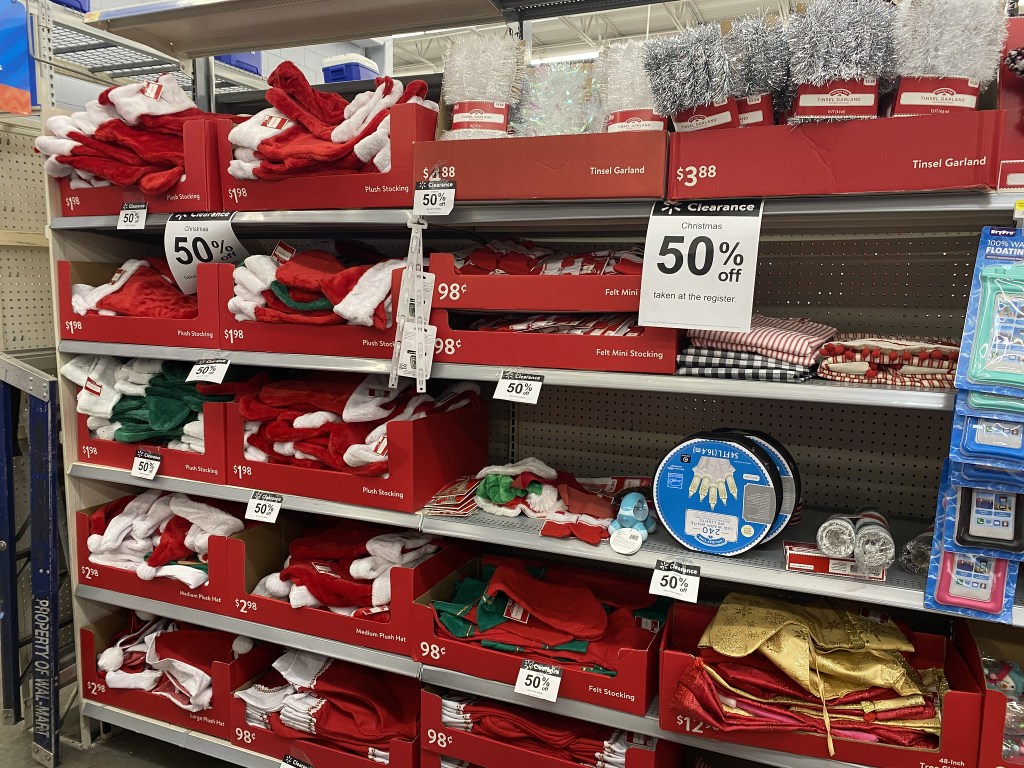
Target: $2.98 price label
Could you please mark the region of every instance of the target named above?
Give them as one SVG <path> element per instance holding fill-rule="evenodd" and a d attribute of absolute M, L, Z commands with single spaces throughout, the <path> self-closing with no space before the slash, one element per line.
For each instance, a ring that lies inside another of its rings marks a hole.
<path fill-rule="evenodd" d="M 676 561 L 658 559 L 653 573 L 649 589 L 650 594 L 664 596 L 690 603 L 696 603 L 698 595 L 700 579 L 700 567 L 686 564 Z"/>
<path fill-rule="evenodd" d="M 275 522 L 278 516 L 285 497 L 280 494 L 254 490 L 246 506 L 245 519 L 258 521 L 271 524 Z"/>
<path fill-rule="evenodd" d="M 513 692 L 552 702 L 556 702 L 562 676 L 562 669 L 554 665 L 545 664 L 528 660 L 523 660 Z"/>
<path fill-rule="evenodd" d="M 639 320 L 641 325 L 692 329 L 749 332 L 763 204 L 758 198 L 726 201 L 687 200 L 675 203 L 663 201 L 653 206 L 648 226 L 641 283 Z"/>

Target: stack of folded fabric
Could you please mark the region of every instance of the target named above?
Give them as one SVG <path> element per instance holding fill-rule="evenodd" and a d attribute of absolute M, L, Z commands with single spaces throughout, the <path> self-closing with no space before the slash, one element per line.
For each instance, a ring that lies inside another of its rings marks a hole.
<path fill-rule="evenodd" d="M 293 608 L 305 607 L 326 608 L 334 613 L 381 622 L 390 621 L 391 571 L 395 567 L 413 568 L 439 550 L 434 538 L 428 535 L 388 532 L 382 528 L 358 521 L 347 521 L 292 541 L 284 568 L 261 579 L 253 591 L 255 595 L 288 601 Z"/>
<path fill-rule="evenodd" d="M 679 365 L 678 374 L 717 378 L 783 382 L 802 382 L 812 377 L 822 345 L 836 334 L 835 328 L 805 319 L 782 319 L 754 314 L 750 331 L 746 333 L 723 331 L 688 330 L 691 346 L 683 350 L 677 359 Z"/>
<path fill-rule="evenodd" d="M 98 286 L 75 284 L 71 286 L 73 311 L 82 316 L 94 313 L 102 315 L 167 319 L 195 319 L 198 315 L 198 301 L 196 296 L 183 293 L 178 287 L 165 258 L 147 257 L 143 259 L 130 259 L 115 271 L 109 282 Z"/>
<path fill-rule="evenodd" d="M 163 194 L 184 178 L 183 128 L 186 122 L 211 116 L 198 109 L 181 88 L 172 74 L 163 74 L 154 82 L 136 83 L 108 88 L 82 112 L 49 117 L 44 124 L 48 133 L 35 139 L 36 149 L 47 156 L 43 169 L 52 177 L 69 177 L 72 188 L 114 185 L 123 186 L 138 185 L 145 194 Z"/>
<path fill-rule="evenodd" d="M 473 322 L 469 328 L 477 330 L 523 333 L 543 333 L 577 335 L 637 336 L 643 333 L 636 314 L 610 313 L 609 314 L 521 315 L 500 315 L 481 318 Z"/>
<path fill-rule="evenodd" d="M 168 698 L 178 706 L 190 712 L 200 712 L 212 706 L 212 669 L 215 662 L 228 663 L 253 649 L 252 639 L 215 630 L 177 625 L 169 620 L 131 613 L 128 626 L 114 637 L 114 644 L 101 653 L 97 661 L 98 676 L 111 688 L 145 690 Z"/>
<path fill-rule="evenodd" d="M 642 627 L 659 627 L 664 623 L 667 601 L 648 594 L 646 584 L 627 580 L 620 575 L 555 567 L 526 567 L 520 560 L 484 557 L 479 577 L 464 577 L 456 582 L 454 594 L 448 599 L 433 601 L 436 625 L 446 635 L 464 643 L 478 643 L 485 648 L 552 661 L 566 667 L 613 676 L 617 674 L 619 651 L 625 649 L 647 649 L 657 630 Z"/>
<path fill-rule="evenodd" d="M 854 333 L 839 334 L 821 349 L 822 360 L 816 375 L 824 379 L 848 383 L 882 385 L 904 388 L 953 389 L 960 348 L 959 341 L 951 338 L 934 338 L 899 336 L 866 336 Z"/>
<path fill-rule="evenodd" d="M 380 254 L 360 244 L 339 244 L 340 256 L 320 250 L 309 250 L 297 253 L 282 263 L 266 255 L 251 255 L 234 269 L 234 295 L 228 301 L 228 308 L 239 322 L 250 321 L 320 325 L 351 324 L 382 329 L 391 325 L 392 309 L 392 271 L 404 268 L 404 261 L 386 259 Z"/>
<path fill-rule="evenodd" d="M 389 390 L 387 375 L 318 373 L 302 377 L 265 383 L 254 392 L 242 394 L 238 399 L 241 414 L 245 421 L 245 455 L 248 460 L 343 472 L 367 476 L 384 476 L 388 470 L 387 423 L 409 421 L 479 403 L 479 388 L 473 384 L 455 384 L 437 399 L 428 394 L 415 395 L 408 379 L 401 379 L 397 389 Z"/>
<path fill-rule="evenodd" d="M 87 423 L 90 433 L 98 439 L 129 443 L 165 444 L 176 450 L 205 453 L 203 405 L 209 402 L 223 402 L 232 400 L 231 394 L 218 394 L 216 385 L 209 387 L 184 381 L 191 370 L 191 364 L 138 358 L 124 361 L 112 357 L 83 355 L 75 358 L 61 368 L 61 374 L 82 388 L 77 395 L 77 412 L 89 417 Z"/>
<path fill-rule="evenodd" d="M 723 731 L 798 731 L 827 735 L 830 751 L 834 755 L 832 737 L 923 749 L 936 749 L 939 743 L 941 694 L 948 688 L 941 668 L 916 669 L 912 666 L 914 646 L 892 621 L 878 622 L 836 602 L 797 605 L 758 596 L 731 594 L 722 604 L 699 642 L 699 652 L 679 679 L 669 705 L 679 716 L 689 717 Z"/>
<path fill-rule="evenodd" d="M 540 275 L 632 274 L 639 275 L 642 270 L 642 248 L 636 246 L 623 250 L 606 250 L 583 253 L 556 251 L 537 246 L 527 241 L 505 240 L 494 240 L 482 246 L 453 254 L 457 272 L 467 275 L 502 274 L 525 275 L 529 274 Z"/>
<path fill-rule="evenodd" d="M 404 88 L 401 82 L 388 77 L 377 78 L 374 90 L 360 93 L 350 102 L 338 94 L 314 90 L 294 63 L 286 61 L 281 63 L 268 78 L 269 90 L 264 94 L 271 107 L 260 112 L 235 127 L 228 136 L 235 152 L 227 171 L 235 179 L 260 179 L 269 180 L 317 174 L 385 173 L 391 170 L 390 108 L 398 104 L 420 104 L 436 110 L 438 105 L 424 100 L 428 86 L 417 79 Z"/>
<path fill-rule="evenodd" d="M 467 732 L 545 756 L 569 761 L 593 768 L 605 768 L 625 765 L 629 734 L 603 725 L 576 720 L 555 714 L 539 712 L 533 709 L 479 698 L 468 694 L 447 692 L 442 697 L 442 724 L 448 728 Z"/>
<path fill-rule="evenodd" d="M 242 530 L 241 509 L 226 512 L 224 503 L 194 499 L 182 493 L 169 494 L 153 489 L 136 496 L 125 496 L 100 507 L 89 515 L 89 535 L 87 543 L 90 562 L 136 572 L 144 580 L 162 577 L 177 579 L 193 589 L 208 582 L 207 558 L 209 551 L 209 537 L 213 535 L 230 536 Z"/>
<path fill-rule="evenodd" d="M 283 737 L 319 743 L 385 764 L 389 762 L 390 742 L 394 739 L 410 741 L 417 736 L 419 713 L 419 685 L 417 680 L 299 651 L 289 650 L 274 662 L 273 669 L 255 684 L 233 694 L 246 703 L 246 720 L 250 726 L 270 730 Z"/>

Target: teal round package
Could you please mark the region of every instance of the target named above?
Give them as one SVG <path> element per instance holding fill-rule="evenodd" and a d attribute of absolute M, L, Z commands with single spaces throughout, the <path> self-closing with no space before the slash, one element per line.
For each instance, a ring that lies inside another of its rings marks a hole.
<path fill-rule="evenodd" d="M 683 546 L 696 551 L 725 555 L 741 554 L 764 540 L 771 530 L 782 501 L 782 478 L 771 456 L 752 440 L 733 434 L 699 433 L 686 439 L 663 459 L 654 476 L 654 499 L 656 508 L 666 528 Z"/>

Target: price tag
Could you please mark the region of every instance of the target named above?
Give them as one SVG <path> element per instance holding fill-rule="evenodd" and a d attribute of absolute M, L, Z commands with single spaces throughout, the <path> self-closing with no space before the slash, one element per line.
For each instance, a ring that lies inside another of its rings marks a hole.
<path fill-rule="evenodd" d="M 258 491 L 254 490 L 247 504 L 244 519 L 253 520 L 272 524 L 276 521 L 285 497 L 281 494 Z"/>
<path fill-rule="evenodd" d="M 175 213 L 170 215 L 165 228 L 164 241 L 165 254 L 176 283 L 184 293 L 195 294 L 197 290 L 196 277 L 198 265 L 204 263 L 237 263 L 250 255 L 234 234 L 232 226 L 233 212 L 208 212 L 204 213 Z"/>
<path fill-rule="evenodd" d="M 413 214 L 419 216 L 442 216 L 447 215 L 453 210 L 455 202 L 455 181 L 447 181 L 433 180 L 422 182 L 416 182 L 414 195 Z"/>
<path fill-rule="evenodd" d="M 650 594 L 665 596 L 686 602 L 696 603 L 698 595 L 700 579 L 700 566 L 688 565 L 675 561 L 658 559 L 652 577 L 649 590 Z"/>
<path fill-rule="evenodd" d="M 162 458 L 161 454 L 142 449 L 138 449 L 134 458 L 132 467 L 130 472 L 131 476 L 147 480 L 153 480 L 158 472 Z"/>
<path fill-rule="evenodd" d="M 512 371 L 502 369 L 494 395 L 494 399 L 503 400 L 520 403 L 537 404 L 544 379 L 544 375 Z"/>
<path fill-rule="evenodd" d="M 148 204 L 144 202 L 139 203 L 123 203 L 118 219 L 116 229 L 119 230 L 141 230 L 145 229 L 148 210 Z"/>
<path fill-rule="evenodd" d="M 201 381 L 218 384 L 222 383 L 229 367 L 229 360 L 222 358 L 216 359 L 202 359 L 197 361 L 186 378 L 186 382 Z"/>
<path fill-rule="evenodd" d="M 405 326 L 400 347 L 400 355 L 398 363 L 398 372 L 401 377 L 415 378 L 418 368 L 416 335 L 416 324 L 409 321 Z M 425 328 L 425 334 L 423 343 L 424 357 L 423 363 L 426 377 L 430 377 L 435 349 L 437 327 L 428 324 Z"/>
<path fill-rule="evenodd" d="M 514 692 L 555 703 L 557 698 L 563 670 L 557 666 L 545 664 L 529 660 L 523 660 L 514 688 Z"/>
<path fill-rule="evenodd" d="M 300 760 L 287 754 L 281 761 L 279 768 L 314 768 L 311 764 Z"/>
<path fill-rule="evenodd" d="M 763 204 L 762 199 L 740 199 L 731 201 L 699 200 L 654 203 L 648 225 L 641 281 L 639 323 L 646 326 L 749 332 L 751 317 Z"/>

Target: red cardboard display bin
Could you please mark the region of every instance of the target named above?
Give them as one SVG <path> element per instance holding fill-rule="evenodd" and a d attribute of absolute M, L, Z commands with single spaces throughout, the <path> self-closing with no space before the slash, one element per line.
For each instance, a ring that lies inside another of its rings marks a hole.
<path fill-rule="evenodd" d="M 393 326 L 385 329 L 351 325 L 318 326 L 298 324 L 249 321 L 239 322 L 226 305 L 234 294 L 233 265 L 217 265 L 219 287 L 218 312 L 223 349 L 343 357 L 391 359 L 396 330 Z M 393 270 L 393 301 L 397 302 L 403 270 Z"/>
<path fill-rule="evenodd" d="M 184 179 L 162 195 L 146 195 L 136 186 L 125 187 L 113 186 L 72 189 L 68 178 L 57 179 L 61 216 L 95 216 L 118 215 L 124 203 L 147 202 L 149 213 L 165 213 L 211 211 L 221 211 L 221 174 L 215 146 L 217 130 L 230 131 L 231 122 L 223 119 L 202 118 L 188 121 L 183 127 L 184 157 Z"/>
<path fill-rule="evenodd" d="M 1008 698 L 1002 692 L 984 687 L 984 700 L 977 768 L 1010 768 L 1014 766 L 1024 766 L 1024 754 L 1011 758 L 1003 758 L 1003 746 Z M 1004 626 L 984 621 L 970 621 L 969 647 L 964 648 L 968 664 L 981 676 L 983 687 L 985 676 L 981 662 L 980 648 L 984 649 L 987 654 L 996 656 L 1000 660 L 1014 660 L 1019 664 L 1024 662 L 1024 644 L 1012 633 L 1008 632 Z M 1016 696 L 1022 695 L 1017 691 Z"/>
<path fill-rule="evenodd" d="M 243 455 L 244 423 L 236 404 L 227 404 L 227 461 L 234 480 L 244 479 L 245 485 L 261 490 L 404 512 L 417 512 L 432 498 L 433 494 L 457 478 L 474 473 L 487 463 L 488 426 L 486 408 L 469 406 L 415 420 L 391 423 L 387 427 L 387 441 L 390 473 L 387 477 L 369 477 L 328 470 L 307 469 L 293 466 L 248 461 Z"/>
<path fill-rule="evenodd" d="M 776 126 L 755 126 L 672 135 L 670 139 L 668 197 L 674 199 L 786 196 L 966 189 L 991 189 L 996 186 L 997 170 L 1005 114 L 997 109 L 942 115 L 923 115 L 910 120 L 888 118 Z"/>
<path fill-rule="evenodd" d="M 416 596 L 467 560 L 468 554 L 454 547 L 445 548 L 414 568 L 396 567 L 390 571 L 392 596 L 389 617 L 385 622 L 344 616 L 322 609 L 306 607 L 295 609 L 287 602 L 253 595 L 252 590 L 261 578 L 282 568 L 288 555 L 288 546 L 291 540 L 305 534 L 290 518 L 282 518 L 277 525 L 250 528 L 231 538 L 222 537 L 211 540 L 211 562 L 221 562 L 228 577 L 226 613 L 248 621 L 348 644 L 412 657 L 412 607 Z"/>
<path fill-rule="evenodd" d="M 446 727 L 443 723 L 441 711 L 442 699 L 441 690 L 428 686 L 421 691 L 420 740 L 425 754 L 439 754 L 489 768 L 579 768 L 579 763 L 543 754 L 509 743 L 501 742 L 485 736 Z M 682 750 L 679 744 L 639 734 L 631 734 L 622 768 L 676 768 Z M 545 713 L 537 711 L 538 719 L 543 719 Z"/>
<path fill-rule="evenodd" d="M 98 507 L 78 511 L 75 516 L 76 539 L 78 552 L 79 583 L 123 594 L 132 595 L 216 614 L 235 615 L 234 607 L 230 605 L 229 575 L 227 560 L 220 555 L 217 543 L 221 537 L 211 537 L 208 564 L 209 582 L 194 590 L 178 580 L 160 577 L 148 581 L 140 578 L 135 572 L 111 566 L 89 562 L 88 535 L 88 515 Z M 237 510 L 240 516 L 244 509 L 243 505 L 221 501 L 212 501 L 220 509 Z"/>
<path fill-rule="evenodd" d="M 435 170 L 442 179 L 456 181 L 456 201 L 530 200 L 537 199 L 659 199 L 665 196 L 666 135 L 665 131 L 626 131 L 618 133 L 591 134 L 456 141 L 419 141 L 414 148 L 414 181 L 425 181 Z"/>
<path fill-rule="evenodd" d="M 245 702 L 232 696 L 230 702 L 230 740 L 232 745 L 280 760 L 285 766 L 284 757 L 290 756 L 313 768 L 378 768 L 381 764 L 368 758 L 317 742 L 285 738 L 269 730 L 251 725 L 246 721 Z M 418 738 L 408 741 L 396 739 L 390 740 L 388 768 L 418 768 L 420 750 Z M 409 679 L 410 689 L 407 695 L 415 695 L 416 680 Z"/>
<path fill-rule="evenodd" d="M 419 105 L 401 104 L 391 108 L 391 134 L 392 168 L 388 173 L 370 173 L 303 175 L 271 181 L 235 179 L 226 171 L 234 153 L 228 137 L 232 125 L 226 124 L 218 127 L 217 140 L 218 166 L 221 170 L 221 203 L 225 211 L 352 209 L 411 207 L 413 198 L 413 143 L 432 140 L 435 136 L 437 112 Z"/>
<path fill-rule="evenodd" d="M 163 446 L 140 443 L 122 443 L 90 437 L 85 414 L 77 414 L 78 458 L 81 462 L 131 470 L 138 448 L 158 453 L 162 456 L 157 476 L 166 476 L 217 484 L 226 483 L 224 428 L 224 405 L 219 403 L 208 403 L 204 405 L 204 424 L 205 454 L 176 450 Z"/>
<path fill-rule="evenodd" d="M 433 585 L 415 601 L 413 608 L 413 659 L 426 664 L 514 686 L 524 659 L 530 658 L 529 653 L 513 654 L 485 648 L 478 643 L 462 642 L 451 637 L 435 626 L 435 617 L 432 600 L 449 600 L 454 594 L 455 582 L 465 576 L 478 577 L 485 560 L 480 558 L 475 558 Z M 558 697 L 580 701 L 631 714 L 644 715 L 656 693 L 659 631 L 651 633 L 651 643 L 646 650 L 620 649 L 617 673 L 615 677 L 564 667 Z M 561 569 L 585 580 L 590 570 L 566 567 Z M 534 701 L 530 696 L 519 696 L 515 702 L 528 706 Z M 500 558 L 487 557 L 487 562 L 500 562 Z M 553 663 L 542 659 L 534 659 L 547 664 Z M 516 560 L 528 565 L 533 563 Z"/>
<path fill-rule="evenodd" d="M 74 312 L 71 301 L 71 284 L 84 283 L 98 286 L 110 280 L 119 265 L 99 263 L 59 261 L 57 268 L 58 311 L 61 339 L 211 349 L 219 348 L 218 288 L 215 267 L 211 265 L 200 265 L 197 276 L 198 317 L 189 320 L 109 316 L 92 313 L 83 316 Z"/>
<path fill-rule="evenodd" d="M 1004 133 L 1000 156 L 998 185 L 999 189 L 1024 189 L 1024 123 L 1021 118 L 1024 113 L 1024 79 L 1009 69 L 1005 61 L 1005 55 L 1011 50 L 1024 46 L 1024 18 L 1014 17 L 1008 19 L 1008 34 L 1000 66 L 998 81 L 999 102 L 1004 114 Z"/>
<path fill-rule="evenodd" d="M 973 669 L 965 659 L 964 650 L 970 633 L 960 630 L 952 643 L 940 636 L 914 632 L 915 657 L 934 666 L 943 664 L 950 687 L 942 702 L 942 730 L 939 750 L 920 750 L 845 739 L 834 735 L 835 755 L 830 759 L 826 736 L 799 732 L 720 731 L 703 722 L 678 715 L 670 705 L 683 669 L 697 652 L 697 645 L 704 631 L 713 619 L 717 608 L 677 603 L 673 608 L 662 642 L 659 704 L 660 728 L 671 732 L 809 756 L 824 761 L 835 760 L 880 768 L 917 768 L 939 766 L 973 768 L 977 765 L 978 735 L 981 728 L 982 696 L 977 669 Z"/>
<path fill-rule="evenodd" d="M 80 628 L 81 694 L 83 698 L 131 712 L 146 717 L 227 740 L 232 737 L 233 723 L 231 718 L 232 692 L 269 666 L 279 654 L 279 649 L 263 643 L 254 643 L 253 648 L 230 663 L 214 662 L 212 672 L 213 693 L 210 708 L 200 712 L 190 712 L 176 705 L 168 698 L 149 691 L 111 688 L 99 676 L 96 664 L 99 654 L 112 643 L 111 638 L 126 624 L 126 614 L 118 613 L 107 617 L 93 625 Z"/>
<path fill-rule="evenodd" d="M 432 307 L 441 309 L 523 312 L 639 312 L 640 276 L 616 274 L 602 275 L 463 275 L 456 271 L 453 254 L 436 252 L 430 256 L 429 271 L 436 276 Z M 448 286 L 442 292 L 441 286 Z"/>
<path fill-rule="evenodd" d="M 447 310 L 433 310 L 430 316 L 430 323 L 437 327 L 434 363 L 457 363 L 541 368 L 671 374 L 675 372 L 679 338 L 677 329 L 646 327 L 639 336 L 611 336 L 506 332 L 479 330 L 452 330 Z"/>

